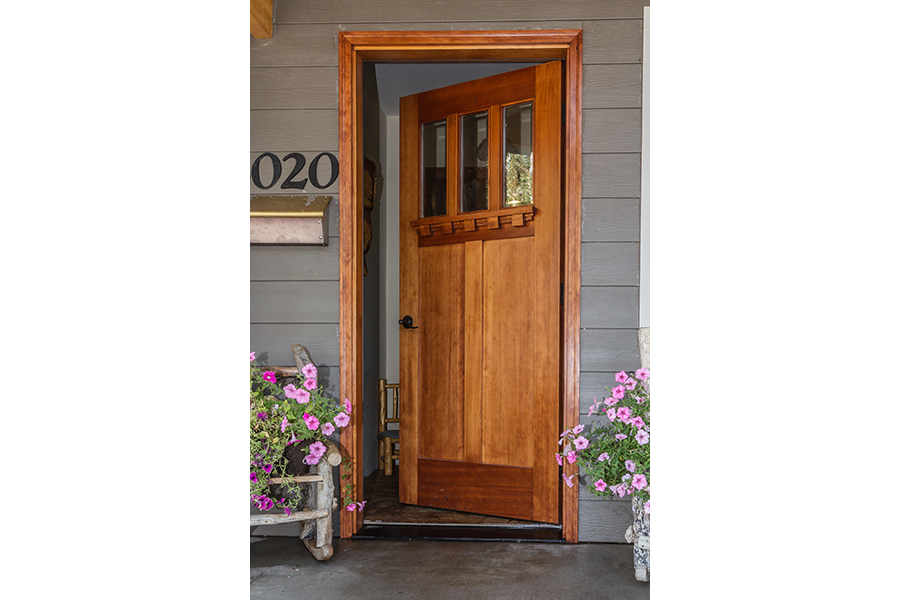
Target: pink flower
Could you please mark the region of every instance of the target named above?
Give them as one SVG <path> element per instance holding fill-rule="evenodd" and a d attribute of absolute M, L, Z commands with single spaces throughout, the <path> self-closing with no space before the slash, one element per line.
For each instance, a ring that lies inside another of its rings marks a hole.
<path fill-rule="evenodd" d="M 597 491 L 602 492 L 607 488 L 607 483 L 601 479 L 599 479 L 595 482 L 594 486 Z"/>
<path fill-rule="evenodd" d="M 309 413 L 304 413 L 303 416 L 304 421 L 307 427 L 311 431 L 315 431 L 319 426 L 319 420 L 313 415 L 307 414 Z"/>
<path fill-rule="evenodd" d="M 255 356 L 255 352 L 251 351 L 250 354 L 250 362 L 252 362 L 254 361 L 256 357 Z"/>
<path fill-rule="evenodd" d="M 258 480 L 257 474 L 254 472 L 250 472 L 250 478 L 251 482 L 256 483 Z"/>
<path fill-rule="evenodd" d="M 619 383 L 623 383 L 627 380 L 628 376 L 623 370 L 615 375 L 615 381 Z"/>
<path fill-rule="evenodd" d="M 634 462 L 630 460 L 626 460 L 625 462 L 625 466 L 626 470 L 632 473 L 634 473 L 635 469 L 635 464 Z"/>
<path fill-rule="evenodd" d="M 577 460 L 577 455 L 575 451 L 570 451 L 566 456 L 567 461 L 571 464 L 575 463 Z"/>
<path fill-rule="evenodd" d="M 640 428 L 644 426 L 645 424 L 642 418 L 638 416 L 637 417 L 633 417 L 630 422 L 630 424 L 634 427 Z"/>
<path fill-rule="evenodd" d="M 283 417 L 283 419 L 280 425 L 281 429 L 282 434 L 286 429 L 289 424 L 287 417 Z"/>
<path fill-rule="evenodd" d="M 301 370 L 301 373 L 307 378 L 317 378 L 317 368 L 312 364 L 310 363 L 305 365 Z"/>
<path fill-rule="evenodd" d="M 566 483 L 569 488 L 573 487 L 573 480 L 572 482 L 573 477 L 567 476 L 566 474 L 562 474 L 562 476 Z"/>
<path fill-rule="evenodd" d="M 303 462 L 309 465 L 316 465 L 320 462 L 321 456 L 315 456 L 311 454 L 305 458 L 304 457 Z"/>
<path fill-rule="evenodd" d="M 629 422 L 631 417 L 631 410 L 628 406 L 623 406 L 618 409 L 616 414 L 619 419 L 624 422 Z"/>
<path fill-rule="evenodd" d="M 596 405 L 592 405 L 589 409 L 588 416 L 592 416 L 594 413 L 597 407 Z"/>
<path fill-rule="evenodd" d="M 598 456 L 597 460 L 601 462 L 609 459 L 609 456 L 607 452 L 604 452 Z"/>
<path fill-rule="evenodd" d="M 588 447 L 590 443 L 588 439 L 583 436 L 580 436 L 574 440 L 574 444 L 577 450 L 583 450 Z"/>
<path fill-rule="evenodd" d="M 276 378 L 274 372 L 271 372 L 267 371 L 263 373 L 263 378 L 264 380 L 269 382 L 274 383 L 276 382 Z"/>
<path fill-rule="evenodd" d="M 616 409 L 612 407 L 610 407 L 605 411 L 606 413 L 607 418 L 611 421 L 615 421 L 616 417 Z"/>
<path fill-rule="evenodd" d="M 362 501 L 358 503 L 357 508 L 358 512 L 362 512 L 367 501 Z"/>
<path fill-rule="evenodd" d="M 625 484 L 621 484 L 616 487 L 616 490 L 615 490 L 619 497 L 623 497 L 626 495 L 627 491 L 627 487 Z"/>
<path fill-rule="evenodd" d="M 649 434 L 644 429 L 640 429 L 636 432 L 635 437 L 636 441 L 641 445 L 647 444 L 649 441 Z"/>
<path fill-rule="evenodd" d="M 618 401 L 618 399 L 611 397 L 609 397 L 604 400 L 604 402 L 607 406 L 611 406 L 615 405 Z"/>
<path fill-rule="evenodd" d="M 284 390 L 286 397 L 297 400 L 298 403 L 305 404 L 310 401 L 310 395 L 308 391 L 302 388 L 296 388 L 292 383 L 285 386 Z"/>
<path fill-rule="evenodd" d="M 352 413 L 352 407 L 349 398 L 345 398 L 344 403 L 345 410 L 348 415 Z"/>
<path fill-rule="evenodd" d="M 643 398 L 639 396 L 634 396 L 635 400 L 638 404 L 642 404 L 644 402 L 644 398 Z"/>
<path fill-rule="evenodd" d="M 620 400 L 624 398 L 626 390 L 623 386 L 619 385 L 612 389 L 612 397 Z"/>
<path fill-rule="evenodd" d="M 649 370 L 645 368 L 640 368 L 635 372 L 635 376 L 638 379 L 643 381 L 649 378 Z"/>
<path fill-rule="evenodd" d="M 334 433 L 335 429 L 334 425 L 330 423 L 325 423 L 322 427 L 322 431 L 324 435 L 329 436 Z"/>
<path fill-rule="evenodd" d="M 637 384 L 637 381 L 629 377 L 624 384 L 627 390 L 630 391 L 634 390 Z"/>
<path fill-rule="evenodd" d="M 343 413 L 343 412 L 334 417 L 334 422 L 337 427 L 345 427 L 350 423 L 350 419 L 347 413 Z"/>
<path fill-rule="evenodd" d="M 303 386 L 308 390 L 312 391 L 316 389 L 317 385 L 317 383 L 316 379 L 312 378 L 307 378 L 304 382 Z"/>
<path fill-rule="evenodd" d="M 292 513 L 292 511 L 290 507 L 285 505 L 284 510 L 285 515 L 290 516 Z"/>
<path fill-rule="evenodd" d="M 559 466 L 562 466 L 563 464 L 563 456 L 557 453 L 555 455 Z"/>
<path fill-rule="evenodd" d="M 632 483 L 635 489 L 640 490 L 647 486 L 648 484 L 647 480 L 644 474 L 638 474 L 634 476 Z"/>
<path fill-rule="evenodd" d="M 309 446 L 309 451 L 310 455 L 314 455 L 320 457 L 324 455 L 327 450 L 326 446 L 322 442 L 316 441 Z"/>
<path fill-rule="evenodd" d="M 650 500 L 648 500 L 648 501 L 644 503 L 643 507 L 646 515 L 650 515 Z"/>
<path fill-rule="evenodd" d="M 351 512 L 355 511 L 357 506 L 356 505 L 355 503 L 351 503 L 346 506 L 346 511 Z"/>
<path fill-rule="evenodd" d="M 585 427 L 583 424 L 580 424 L 578 425 L 572 429 L 572 433 L 576 435 L 581 434 Z"/>
<path fill-rule="evenodd" d="M 615 438 L 620 441 L 626 439 L 627 436 L 624 434 L 619 433 L 621 434 L 615 434 Z"/>

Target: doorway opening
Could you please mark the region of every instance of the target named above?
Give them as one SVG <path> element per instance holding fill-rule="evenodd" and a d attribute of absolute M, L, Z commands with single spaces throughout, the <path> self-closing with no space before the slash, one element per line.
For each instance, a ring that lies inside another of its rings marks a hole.
<path fill-rule="evenodd" d="M 543 538 L 577 542 L 577 490 L 562 488 L 561 525 L 548 535 L 546 526 L 518 519 L 501 519 L 383 502 L 384 498 L 396 497 L 397 473 L 391 479 L 377 468 L 377 393 L 377 378 L 393 379 L 396 372 L 397 307 L 391 292 L 396 285 L 397 269 L 391 246 L 400 222 L 396 210 L 396 161 L 389 156 L 398 127 L 394 116 L 376 114 L 402 95 L 551 60 L 567 60 L 565 136 L 562 171 L 567 174 L 564 185 L 564 224 L 563 309 L 560 421 L 565 428 L 577 424 L 578 340 L 580 273 L 580 155 L 581 31 L 518 32 L 370 32 L 341 34 L 341 193 L 341 315 L 340 336 L 342 396 L 350 398 L 357 410 L 351 415 L 351 426 L 342 431 L 341 444 L 353 459 L 342 467 L 342 486 L 349 482 L 369 499 L 365 512 L 341 514 L 341 537 L 373 534 L 373 527 L 388 535 L 408 525 L 441 529 L 445 537 L 470 537 L 494 539 L 496 528 L 542 531 Z M 375 163 L 376 185 L 374 208 L 367 209 L 364 200 L 367 158 Z M 418 84 L 420 89 L 387 92 L 401 80 Z M 367 216 L 373 228 L 369 251 L 364 253 Z M 436 84 L 425 83 L 425 74 L 444 78 Z M 378 135 L 366 134 L 366 126 L 374 121 Z"/>

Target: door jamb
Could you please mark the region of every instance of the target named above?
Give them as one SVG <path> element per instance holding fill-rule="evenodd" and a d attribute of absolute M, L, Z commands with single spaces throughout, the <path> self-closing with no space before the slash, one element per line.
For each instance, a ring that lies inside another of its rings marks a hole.
<path fill-rule="evenodd" d="M 340 32 L 339 39 L 339 175 L 340 321 L 339 326 L 340 388 L 343 396 L 350 399 L 354 409 L 350 415 L 350 423 L 340 434 L 342 453 L 351 459 L 341 464 L 341 482 L 350 481 L 353 496 L 360 499 L 363 487 L 362 450 L 362 297 L 363 245 L 362 72 L 363 60 L 396 61 L 524 61 L 565 59 L 565 134 L 563 158 L 563 275 L 562 405 L 563 429 L 572 429 L 579 421 L 580 339 L 582 112 L 582 30 L 527 30 L 522 31 L 488 31 Z M 578 543 L 578 487 L 562 486 L 562 531 L 565 542 Z M 350 538 L 362 526 L 362 515 L 357 512 L 341 512 L 340 537 Z M 567 475 L 575 475 L 575 466 L 567 463 L 563 468 Z"/>

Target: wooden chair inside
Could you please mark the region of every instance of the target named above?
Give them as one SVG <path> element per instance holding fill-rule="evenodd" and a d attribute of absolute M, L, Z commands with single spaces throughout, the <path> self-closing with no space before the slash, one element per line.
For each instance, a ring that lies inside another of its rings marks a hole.
<path fill-rule="evenodd" d="M 379 423 L 379 468 L 384 471 L 385 476 L 392 476 L 395 460 L 399 460 L 399 446 L 400 442 L 399 423 L 399 383 L 389 383 L 384 379 L 379 379 L 379 400 L 380 404 Z M 388 427 L 393 424 L 397 424 L 397 428 Z"/>

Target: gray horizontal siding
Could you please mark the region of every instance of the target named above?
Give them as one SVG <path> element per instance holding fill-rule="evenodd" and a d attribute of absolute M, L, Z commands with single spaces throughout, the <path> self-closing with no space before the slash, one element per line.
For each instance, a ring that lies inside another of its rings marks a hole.
<path fill-rule="evenodd" d="M 251 282 L 250 291 L 253 301 L 250 307 L 250 323 L 339 323 L 339 306 L 336 300 L 339 293 L 339 281 L 265 281 L 263 282 Z"/>
<path fill-rule="evenodd" d="M 609 390 L 619 384 L 615 380 L 615 373 L 619 371 L 597 372 L 590 372 L 582 371 L 580 381 L 580 393 L 579 412 L 582 416 L 587 414 L 592 404 L 595 397 L 601 401 L 609 396 Z"/>
<path fill-rule="evenodd" d="M 641 106 L 641 64 L 611 64 L 607 65 L 583 65 L 583 108 L 587 109 L 596 108 L 624 108 Z"/>
<path fill-rule="evenodd" d="M 637 286 L 639 282 L 639 269 L 640 247 L 638 243 L 616 242 L 589 242 L 582 244 L 582 285 L 587 286 Z"/>
<path fill-rule="evenodd" d="M 255 68 L 250 70 L 250 110 L 271 109 L 289 109 L 338 108 L 338 67 L 311 67 L 268 68 Z"/>
<path fill-rule="evenodd" d="M 636 198 L 640 196 L 640 176 L 641 168 L 640 154 L 583 154 L 582 188 L 583 197 L 594 198 L 610 197 L 627 198 Z"/>
<path fill-rule="evenodd" d="M 583 30 L 583 65 L 610 63 L 642 63 L 643 43 L 642 20 L 612 20 L 586 21 L 580 26 Z"/>
<path fill-rule="evenodd" d="M 586 328 L 635 328 L 639 326 L 638 315 L 638 302 L 639 296 L 637 287 L 583 287 L 581 302 L 581 327 Z"/>
<path fill-rule="evenodd" d="M 275 23 L 401 23 L 412 29 L 420 29 L 419 22 L 475 22 L 496 21 L 498 16 L 515 16 L 516 20 L 535 21 L 557 19 L 562 11 L 570 19 L 642 18 L 645 2 L 638 0 L 568 0 L 564 2 L 548 2 L 544 0 L 494 0 L 487 2 L 480 0 L 418 0 L 414 2 L 400 2 L 381 0 L 334 0 L 327 2 L 277 2 L 275 9 Z"/>
<path fill-rule="evenodd" d="M 338 109 L 332 109 L 256 110 L 250 112 L 250 152 L 267 152 L 298 151 L 303 148 L 314 148 L 316 153 L 326 151 L 338 156 Z M 312 159 L 315 154 L 306 158 Z"/>
<path fill-rule="evenodd" d="M 588 153 L 608 153 L 613 152 L 620 153 L 624 152 L 628 153 L 641 152 L 641 109 L 585 109 L 583 113 L 583 131 L 588 131 L 591 135 L 586 137 L 583 142 L 583 152 Z"/>
<path fill-rule="evenodd" d="M 314 362 L 318 365 L 325 365 L 335 367 L 339 366 L 338 335 L 338 323 L 308 324 L 289 323 L 279 324 L 251 324 L 250 329 L 251 349 L 257 352 L 257 356 L 264 356 L 267 365 L 295 365 L 291 350 L 292 344 L 301 344 L 307 347 Z M 336 296 L 332 302 L 337 303 Z"/>
<path fill-rule="evenodd" d="M 329 245 L 301 247 L 289 246 L 251 246 L 250 251 L 250 281 L 273 281 L 278 280 L 316 282 L 329 280 L 339 281 L 339 240 L 335 237 L 329 239 Z"/>
<path fill-rule="evenodd" d="M 583 542 L 612 543 L 627 543 L 624 536 L 626 530 L 633 522 L 630 498 L 611 500 L 588 497 L 579 500 L 579 540 Z"/>
<path fill-rule="evenodd" d="M 638 242 L 640 238 L 640 198 L 609 198 L 603 199 L 585 198 L 582 203 L 583 207 L 582 216 L 583 221 L 582 236 L 582 242 Z"/>
<path fill-rule="evenodd" d="M 640 358 L 638 350 L 638 335 L 636 329 L 584 329 L 581 333 L 581 372 L 617 372 L 621 370 L 632 371 L 640 368 Z"/>

